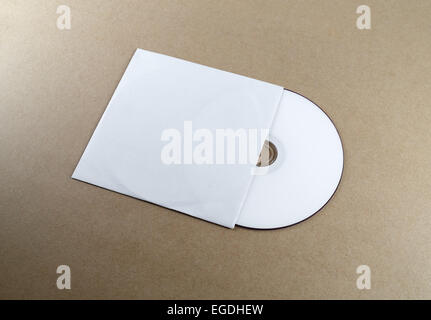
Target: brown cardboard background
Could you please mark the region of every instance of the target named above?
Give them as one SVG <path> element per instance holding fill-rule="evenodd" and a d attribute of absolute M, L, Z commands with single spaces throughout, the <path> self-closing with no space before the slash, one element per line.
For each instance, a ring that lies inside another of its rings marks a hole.
<path fill-rule="evenodd" d="M 260 298 L 282 299 L 299 298 L 431 298 L 431 140 L 429 95 L 431 91 L 431 1 L 418 1 L 179 1 L 22 1 L 2 0 L 0 8 L 0 298 Z M 73 180 L 70 176 L 134 51 L 138 47 L 162 53 L 281 85 L 307 96 L 321 106 L 333 120 L 342 137 L 345 154 L 344 174 L 337 193 L 323 210 L 305 222 L 289 228 L 272 231 L 259 231 L 237 228 L 233 231 L 125 196 Z M 62 32 L 56 28 L 56 7 L 62 4 L 70 5 L 72 12 L 72 30 Z M 61 264 L 70 265 L 72 272 L 72 291 L 61 291 L 56 288 L 56 267 Z M 372 31 L 356 30 L 356 6 L 368 4 L 372 11 Z M 368 264 L 372 271 L 372 290 L 359 291 L 356 287 L 356 266 Z"/>

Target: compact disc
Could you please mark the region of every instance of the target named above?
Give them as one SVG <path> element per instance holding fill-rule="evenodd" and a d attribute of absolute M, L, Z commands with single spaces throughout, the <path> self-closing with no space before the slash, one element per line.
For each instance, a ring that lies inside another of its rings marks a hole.
<path fill-rule="evenodd" d="M 241 226 L 262 229 L 268 229 L 284 227 L 303 221 L 321 209 L 329 200 L 336 190 L 341 178 L 343 167 L 343 152 L 341 140 L 334 125 L 327 115 L 314 103 L 301 95 L 284 89 L 283 96 L 273 123 L 269 139 L 271 143 L 272 153 L 273 162 L 268 165 L 266 174 L 256 175 L 251 184 L 239 217 L 236 224 Z"/>

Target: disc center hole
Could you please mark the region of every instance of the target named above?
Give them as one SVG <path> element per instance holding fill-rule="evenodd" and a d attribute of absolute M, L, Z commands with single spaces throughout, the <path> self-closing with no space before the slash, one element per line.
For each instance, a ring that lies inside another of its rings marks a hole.
<path fill-rule="evenodd" d="M 272 165 L 276 160 L 278 156 L 278 151 L 276 146 L 270 141 L 266 140 L 262 148 L 258 161 L 256 165 L 258 167 L 264 167 Z"/>

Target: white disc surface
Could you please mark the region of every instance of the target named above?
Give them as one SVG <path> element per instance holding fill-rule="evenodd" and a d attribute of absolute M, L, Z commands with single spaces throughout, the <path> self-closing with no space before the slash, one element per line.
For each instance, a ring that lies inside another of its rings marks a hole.
<path fill-rule="evenodd" d="M 274 143 L 278 151 L 278 156 L 275 162 L 269 166 L 267 174 L 255 176 L 252 182 L 239 218 L 236 224 L 241 226 L 260 229 L 267 229 L 285 227 L 303 221 L 318 211 L 327 203 L 334 193 L 340 181 L 343 168 L 343 151 L 341 141 L 335 126 L 325 113 L 314 103 L 302 96 L 285 89 L 283 96 L 271 130 L 270 141 Z"/>

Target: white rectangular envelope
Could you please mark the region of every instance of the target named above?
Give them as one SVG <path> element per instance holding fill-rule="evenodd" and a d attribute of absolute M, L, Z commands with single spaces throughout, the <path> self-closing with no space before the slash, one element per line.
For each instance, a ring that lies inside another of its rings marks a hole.
<path fill-rule="evenodd" d="M 250 164 L 200 164 L 191 163 L 181 154 L 181 164 L 165 164 L 161 158 L 162 149 L 168 143 L 162 140 L 163 133 L 173 129 L 183 134 L 182 139 L 182 146 L 190 148 L 184 128 L 185 123 L 192 124 L 193 130 L 208 129 L 213 133 L 217 129 L 269 129 L 274 117 L 284 89 L 275 85 L 160 54 L 138 49 L 131 60 L 72 176 L 73 178 L 172 209 L 231 228 L 235 225 L 252 179 Z M 253 155 L 257 161 L 263 141 L 260 141 L 259 149 Z"/>

